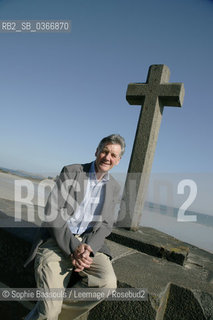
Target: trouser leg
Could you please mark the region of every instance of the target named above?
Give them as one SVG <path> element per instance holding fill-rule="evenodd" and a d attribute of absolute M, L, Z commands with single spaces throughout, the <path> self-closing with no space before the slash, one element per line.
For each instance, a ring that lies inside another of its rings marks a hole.
<path fill-rule="evenodd" d="M 50 239 L 44 245 L 39 248 L 35 261 L 35 272 L 37 287 L 47 291 L 52 288 L 66 288 L 69 282 L 72 269 L 71 258 L 66 258 L 58 247 L 54 240 Z M 80 274 L 83 280 L 74 287 L 82 287 L 105 288 L 115 289 L 117 285 L 116 277 L 109 257 L 102 253 L 96 253 L 90 268 L 83 270 Z M 61 311 L 63 300 L 55 300 L 43 299 L 42 301 L 38 301 L 35 307 L 25 319 L 26 320 L 58 320 L 58 317 Z M 97 303 L 86 302 L 86 309 L 89 309 Z M 81 306 L 80 305 L 79 310 L 80 312 Z M 84 312 L 85 310 L 85 304 L 84 306 Z"/>
<path fill-rule="evenodd" d="M 102 253 L 97 252 L 90 267 L 91 268 L 84 269 L 81 273 L 80 271 L 80 275 L 82 278 L 82 282 L 81 282 L 84 286 L 96 288 L 108 288 L 115 289 L 117 286 L 117 281 L 112 264 L 109 257 L 106 255 Z"/>
<path fill-rule="evenodd" d="M 97 252 L 90 267 L 90 268 L 85 269 L 79 273 L 82 278 L 81 281 L 74 285 L 75 291 L 78 288 L 103 288 L 116 289 L 117 285 L 117 281 L 112 264 L 108 256 L 102 253 Z M 65 312 L 69 312 L 67 308 L 73 309 L 76 312 L 80 314 L 82 310 L 82 312 L 87 312 L 96 305 L 99 301 L 83 301 L 85 302 L 79 301 L 70 301 L 66 300 L 65 303 L 66 310 Z M 63 310 L 62 313 L 63 314 Z"/>
<path fill-rule="evenodd" d="M 58 247 L 54 240 L 50 239 L 43 246 L 39 248 L 35 261 L 35 275 L 37 287 L 44 290 L 44 292 L 48 292 L 51 289 L 63 289 L 67 287 L 70 277 L 72 266 L 71 259 L 65 257 L 61 251 Z M 47 299 L 44 298 L 43 300 L 37 301 L 35 308 L 31 312 L 24 320 L 57 320 L 59 315 L 61 311 L 63 300 Z"/>

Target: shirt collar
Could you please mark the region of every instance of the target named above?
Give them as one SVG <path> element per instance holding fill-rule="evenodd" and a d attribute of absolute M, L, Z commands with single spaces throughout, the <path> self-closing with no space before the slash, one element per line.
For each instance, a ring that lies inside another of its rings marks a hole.
<path fill-rule="evenodd" d="M 89 174 L 91 179 L 93 179 L 97 181 L 95 169 L 95 161 L 93 161 L 90 168 Z M 101 180 L 103 182 L 107 182 L 109 179 L 109 174 L 107 171 L 106 173 Z"/>

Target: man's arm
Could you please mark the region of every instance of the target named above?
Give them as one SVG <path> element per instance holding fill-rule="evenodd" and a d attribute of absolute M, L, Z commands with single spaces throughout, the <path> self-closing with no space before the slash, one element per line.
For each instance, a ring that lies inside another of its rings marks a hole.
<path fill-rule="evenodd" d="M 77 172 L 69 172 L 65 166 L 61 172 L 51 193 L 48 199 L 45 209 L 46 222 L 45 225 L 48 229 L 52 237 L 56 242 L 60 249 L 67 255 L 71 255 L 80 244 L 80 242 L 72 233 L 67 223 L 68 217 L 67 203 L 67 198 L 69 194 L 70 188 L 77 186 L 71 184 L 74 183 L 76 178 Z M 73 198 L 73 206 L 77 205 Z M 75 209 L 70 207 L 70 211 Z"/>

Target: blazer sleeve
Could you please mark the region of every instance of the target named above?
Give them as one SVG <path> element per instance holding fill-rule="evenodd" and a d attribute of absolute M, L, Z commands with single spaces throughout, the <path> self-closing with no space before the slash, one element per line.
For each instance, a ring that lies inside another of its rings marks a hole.
<path fill-rule="evenodd" d="M 71 255 L 75 250 L 80 243 L 80 242 L 72 233 L 68 225 L 67 221 L 69 218 L 68 213 L 66 207 L 67 207 L 66 203 L 68 199 L 69 195 L 70 188 L 76 188 L 76 178 L 77 172 L 75 171 L 68 170 L 67 167 L 64 167 L 61 172 L 58 178 L 54 187 L 49 196 L 45 209 L 45 218 L 46 220 L 45 225 L 48 229 L 49 233 L 56 242 L 60 249 L 67 255 Z M 74 199 L 70 199 L 73 200 L 73 211 L 74 209 L 75 203 Z"/>

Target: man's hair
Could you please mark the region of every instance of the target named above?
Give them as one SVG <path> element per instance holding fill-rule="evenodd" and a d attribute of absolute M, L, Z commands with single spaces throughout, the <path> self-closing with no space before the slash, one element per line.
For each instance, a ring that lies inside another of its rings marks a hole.
<path fill-rule="evenodd" d="M 118 134 L 112 134 L 108 136 L 103 138 L 100 142 L 97 148 L 97 152 L 99 153 L 104 147 L 107 144 L 119 144 L 121 147 L 121 151 L 120 156 L 121 158 L 125 151 L 125 141 L 123 137 Z"/>

